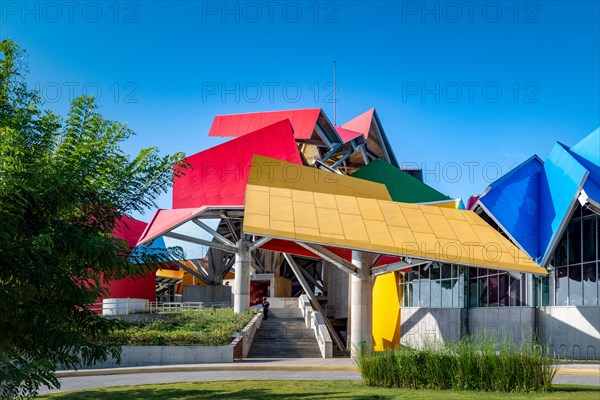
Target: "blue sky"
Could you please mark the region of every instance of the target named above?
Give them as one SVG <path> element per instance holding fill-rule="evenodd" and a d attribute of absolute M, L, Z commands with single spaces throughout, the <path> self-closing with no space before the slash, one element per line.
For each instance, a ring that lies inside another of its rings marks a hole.
<path fill-rule="evenodd" d="M 375 106 L 400 163 L 424 167 L 426 183 L 456 198 L 482 192 L 489 182 L 535 153 L 544 159 L 557 139 L 570 146 L 600 125 L 600 10 L 598 1 L 481 1 L 477 2 L 347 1 L 244 2 L 154 1 L 106 1 L 65 2 L 5 1 L 0 4 L 0 38 L 12 38 L 29 52 L 30 86 L 39 88 L 48 108 L 65 114 L 72 96 L 83 93 L 96 94 L 105 117 L 128 122 L 137 135 L 125 145 L 131 153 L 148 146 L 158 146 L 163 154 L 178 151 L 193 154 L 223 141 L 206 136 L 214 115 L 240 112 L 311 107 L 322 107 L 333 121 L 333 104 L 331 100 L 332 60 L 338 61 L 338 124 Z M 160 207 L 170 208 L 170 194 L 159 198 Z"/>

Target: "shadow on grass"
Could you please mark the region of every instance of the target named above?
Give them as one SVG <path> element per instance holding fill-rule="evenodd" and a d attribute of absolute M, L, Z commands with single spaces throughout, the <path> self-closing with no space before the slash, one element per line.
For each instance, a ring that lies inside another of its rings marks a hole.
<path fill-rule="evenodd" d="M 553 385 L 548 391 L 548 393 L 565 393 L 565 394 L 569 393 L 586 392 L 590 392 L 590 390 L 598 390 L 600 393 L 600 386 L 596 388 L 591 388 L 590 386 L 576 385 L 561 384 L 559 385 Z M 600 377 L 599 382 L 600 384 Z M 600 399 L 600 394 L 599 397 Z"/>
<path fill-rule="evenodd" d="M 374 399 L 385 400 L 390 400 L 396 398 L 393 396 L 371 395 L 354 395 L 350 393 L 312 392 L 291 391 L 284 394 L 280 393 L 275 393 L 269 389 L 215 390 L 209 389 L 205 390 L 199 389 L 179 389 L 154 387 L 152 388 L 128 388 L 127 390 L 109 389 L 99 389 L 88 391 L 81 391 L 58 394 L 51 397 L 52 399 L 73 400 L 91 400 L 95 399 L 120 400 L 124 399 L 131 400 L 145 399 L 160 400 L 168 400 L 175 399 L 179 400 L 206 399 L 242 399 L 257 400 L 277 398 L 279 399 L 283 398 L 298 399 L 306 398 L 311 399 L 333 399 L 366 400 Z"/>

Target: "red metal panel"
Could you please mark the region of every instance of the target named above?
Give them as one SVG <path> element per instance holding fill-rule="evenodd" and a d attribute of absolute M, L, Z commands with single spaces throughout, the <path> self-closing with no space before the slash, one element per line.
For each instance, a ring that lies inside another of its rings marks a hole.
<path fill-rule="evenodd" d="M 109 294 L 105 297 L 110 298 L 127 298 L 146 299 L 150 301 L 156 301 L 156 294 L 155 290 L 156 282 L 156 272 L 150 272 L 145 275 L 138 277 L 129 277 L 119 280 L 114 280 L 107 282 L 103 282 L 103 286 L 109 290 Z M 99 298 L 97 302 L 102 301 Z"/>
<path fill-rule="evenodd" d="M 320 259 L 313 253 L 299 245 L 293 242 L 279 239 L 272 239 L 268 242 L 259 248 L 266 250 L 282 252 L 304 257 Z M 377 261 L 374 266 L 376 267 L 402 261 L 402 257 L 387 255 L 382 255 Z M 332 247 L 325 247 L 325 248 L 343 258 L 347 261 L 351 262 L 351 250 L 347 249 Z M 410 270 L 411 266 L 407 268 Z"/>
<path fill-rule="evenodd" d="M 343 142 L 345 143 L 349 142 L 354 139 L 364 134 L 354 131 L 340 127 L 335 127 L 335 128 Z"/>
<path fill-rule="evenodd" d="M 156 282 L 156 272 L 149 272 L 143 276 L 137 277 L 128 277 L 123 279 L 106 281 L 102 277 L 102 286 L 108 289 L 109 293 L 106 297 L 111 298 L 132 298 L 147 299 L 152 302 L 156 300 L 155 286 Z M 125 216 L 116 221 L 116 226 L 112 233 L 115 238 L 124 239 L 129 247 L 133 248 L 137 244 L 138 240 L 148 225 L 146 222 Z M 97 298 L 96 303 L 102 302 L 102 298 Z M 101 312 L 98 308 L 97 313 Z"/>
<path fill-rule="evenodd" d="M 369 131 L 373 117 L 375 109 L 373 108 L 366 112 L 343 124 L 341 127 L 345 129 L 361 133 L 365 136 L 365 139 L 368 138 Z"/>
<path fill-rule="evenodd" d="M 294 242 L 278 239 L 271 239 L 270 241 L 260 247 L 261 249 L 266 250 L 282 252 L 304 257 L 319 259 L 321 258 L 315 254 Z M 350 262 L 351 262 L 351 250 L 342 248 L 324 246 L 326 249 Z"/>
<path fill-rule="evenodd" d="M 173 186 L 173 208 L 185 208 L 205 206 L 243 206 L 247 180 L 253 156 L 256 154 L 291 162 L 301 165 L 301 160 L 293 134 L 292 127 L 289 120 L 283 120 L 238 138 L 234 139 L 191 156 L 187 158 L 193 169 L 186 171 L 185 175 L 175 179 Z"/>
<path fill-rule="evenodd" d="M 199 214 L 204 210 L 204 206 L 199 208 L 189 208 L 166 210 L 162 209 L 158 209 L 155 213 L 152 219 L 137 242 L 137 244 L 153 239 L 160 236 L 164 233 L 181 224 Z"/>
<path fill-rule="evenodd" d="M 294 135 L 296 139 L 310 139 L 321 111 L 318 107 L 311 109 L 306 109 L 279 111 L 238 114 L 216 116 L 209 132 L 209 136 L 239 137 L 285 119 L 289 119 L 293 128 Z"/>
<path fill-rule="evenodd" d="M 116 225 L 112 233 L 115 238 L 124 239 L 129 247 L 132 248 L 137 244 L 138 240 L 146 228 L 148 224 L 146 222 L 125 216 L 124 216 L 117 220 Z"/>

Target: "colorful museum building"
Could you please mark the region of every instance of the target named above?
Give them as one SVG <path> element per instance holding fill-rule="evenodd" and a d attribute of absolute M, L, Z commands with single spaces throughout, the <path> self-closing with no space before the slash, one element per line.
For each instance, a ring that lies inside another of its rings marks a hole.
<path fill-rule="evenodd" d="M 600 130 L 596 130 L 571 147 L 558 142 L 545 160 L 533 156 L 490 185 L 481 195 L 471 198 L 467 207 L 426 184 L 420 170 L 401 168 L 376 111 L 372 109 L 339 126 L 334 126 L 321 108 L 215 116 L 208 135 L 231 138 L 223 143 L 186 158 L 192 168 L 173 182 L 173 210 L 157 210 L 142 232 L 137 221 L 132 232 L 121 233 L 119 237 L 137 236 L 135 252 L 178 247 L 185 256 L 137 284 L 127 280 L 110 283 L 111 299 L 141 297 L 151 301 L 231 304 L 237 312 L 258 304 L 262 298 L 294 298 L 306 293 L 314 310 L 322 314 L 332 339 L 340 349 L 354 350 L 364 344 L 380 349 L 402 345 L 419 346 L 432 341 L 447 341 L 470 335 L 486 335 L 499 339 L 526 340 L 535 336 L 554 356 L 578 359 L 600 359 L 600 255 Z"/>

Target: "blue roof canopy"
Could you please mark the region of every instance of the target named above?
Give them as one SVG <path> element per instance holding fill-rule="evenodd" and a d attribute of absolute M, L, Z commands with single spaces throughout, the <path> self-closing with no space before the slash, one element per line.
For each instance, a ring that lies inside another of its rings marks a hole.
<path fill-rule="evenodd" d="M 562 235 L 569 221 L 578 199 L 584 205 L 597 213 L 600 208 L 600 129 L 597 129 L 571 148 L 558 142 L 555 146 L 544 163 L 535 155 L 490 185 L 482 195 L 477 203 L 500 227 L 508 236 L 541 265 L 546 266 L 558 240 Z"/>

